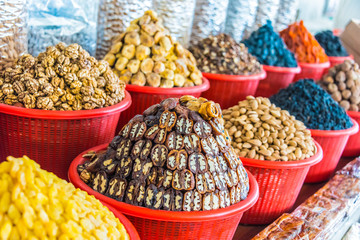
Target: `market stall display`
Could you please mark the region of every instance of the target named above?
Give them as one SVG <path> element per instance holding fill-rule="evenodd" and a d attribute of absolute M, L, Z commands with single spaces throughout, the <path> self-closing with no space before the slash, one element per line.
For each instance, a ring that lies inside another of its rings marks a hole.
<path fill-rule="evenodd" d="M 113 138 L 120 113 L 131 105 L 131 97 L 124 91 L 125 86 L 113 72 L 105 61 L 98 61 L 77 44 L 67 45 L 60 43 L 55 46 L 48 47 L 46 51 L 36 57 L 26 54 L 19 58 L 13 66 L 1 72 L 0 90 L 0 142 L 0 160 L 9 155 L 19 156 L 27 154 L 38 161 L 42 167 L 55 173 L 59 176 L 65 178 L 70 162 L 77 154 L 93 145 L 108 142 Z M 106 126 L 105 130 L 99 126 Z"/>
<path fill-rule="evenodd" d="M 328 73 L 324 75 L 322 79 L 319 83 L 332 97 L 336 101 L 346 110 L 348 115 L 352 118 L 359 123 L 360 121 L 359 106 L 360 108 L 360 72 L 358 64 L 351 60 L 345 60 L 343 63 L 330 68 Z M 344 156 L 356 156 L 360 154 L 360 134 L 358 133 L 349 138 L 347 144 L 343 153 Z"/>
<path fill-rule="evenodd" d="M 310 129 L 312 137 L 320 144 L 324 152 L 324 157 L 322 161 L 310 168 L 308 175 L 305 182 L 319 182 L 324 181 L 330 178 L 334 171 L 347 142 L 350 135 L 354 135 L 358 132 L 359 128 L 358 124 L 348 116 L 343 108 L 324 90 L 311 79 L 305 79 L 289 85 L 288 88 L 280 90 L 277 94 L 272 96 L 270 99 L 272 103 L 281 108 L 286 110 L 297 119 L 301 121 Z"/>
<path fill-rule="evenodd" d="M 265 224 L 270 223 L 293 206 L 307 174 L 309 167 L 319 162 L 322 158 L 322 151 L 319 145 L 315 143 L 311 137 L 310 132 L 303 123 L 297 120 L 286 111 L 281 109 L 273 104 L 266 98 L 248 96 L 246 100 L 240 102 L 236 105 L 223 111 L 225 123 L 225 129 L 227 130 L 232 141 L 231 144 L 238 156 L 242 159 L 244 164 L 254 176 L 259 184 L 260 194 L 258 202 L 248 211 L 243 216 L 241 223 L 250 224 Z"/>
<path fill-rule="evenodd" d="M 283 39 L 288 48 L 294 53 L 297 60 L 301 68 L 301 72 L 295 76 L 294 82 L 304 78 L 311 78 L 315 80 L 319 80 L 322 76 L 324 70 L 330 66 L 328 58 L 324 50 L 316 40 L 312 34 L 308 31 L 304 25 L 303 21 L 299 21 L 301 22 L 296 22 L 290 25 L 285 29 L 280 32 L 280 35 Z"/>
<path fill-rule="evenodd" d="M 342 222 L 346 221 L 347 217 L 352 215 L 355 209 L 359 208 L 360 204 L 359 200 L 360 198 L 360 159 L 355 159 L 338 172 L 330 181 L 291 213 L 285 213 L 251 240 L 272 239 L 282 237 L 288 239 L 330 239 L 342 226 Z"/>
<path fill-rule="evenodd" d="M 265 73 L 262 69 L 261 64 L 257 61 L 255 57 L 248 53 L 248 51 L 244 44 L 238 43 L 228 35 L 224 34 L 220 34 L 216 36 L 211 36 L 200 41 L 195 45 L 190 47 L 189 50 L 193 53 L 198 65 L 199 69 L 203 72 L 203 76 L 210 80 L 210 89 L 202 94 L 203 97 L 214 100 L 220 104 L 222 108 L 226 108 L 236 104 L 237 101 L 242 100 L 248 95 L 254 95 L 260 80 L 261 80 L 265 77 Z M 217 94 L 220 92 L 225 92 L 228 94 Z"/>
<path fill-rule="evenodd" d="M 135 209 L 147 212 L 143 207 L 156 210 L 179 211 L 205 211 L 193 220 L 190 215 L 174 214 L 168 219 L 168 214 L 163 211 L 164 215 L 161 220 L 170 221 L 174 220 L 187 229 L 193 221 L 202 226 L 207 217 L 210 221 L 213 211 L 220 210 L 225 226 L 213 226 L 214 222 L 207 222 L 213 227 L 204 232 L 200 230 L 205 226 L 197 228 L 192 226 L 194 236 L 205 238 L 212 235 L 223 234 L 224 239 L 232 237 L 243 212 L 255 203 L 256 195 L 256 189 L 230 144 L 230 140 L 224 129 L 220 106 L 203 98 L 198 99 L 191 96 L 184 96 L 179 99 L 170 98 L 150 107 L 141 115 L 135 116 L 120 132 L 109 145 L 106 151 L 102 153 L 89 153 L 80 158 L 81 162 L 77 159 L 70 169 L 70 179 L 75 185 L 80 184 L 75 175 L 83 184 L 79 187 L 94 190 L 101 199 L 116 207 L 130 218 L 138 229 L 141 237 L 153 238 L 157 236 L 164 239 L 164 232 L 169 232 L 174 239 L 188 236 L 189 232 L 185 231 L 174 235 L 172 227 L 166 227 L 162 233 L 148 233 L 149 229 L 144 229 L 143 224 L 147 217 L 142 218 L 142 214 L 134 213 Z M 132 213 L 122 209 L 128 204 L 136 206 Z M 233 216 L 227 216 L 227 211 L 237 205 L 237 209 Z M 109 201 L 112 197 L 116 201 Z"/>
<path fill-rule="evenodd" d="M 278 92 L 278 90 L 287 87 L 293 80 L 296 74 L 300 72 L 301 70 L 297 63 L 293 53 L 288 50 L 285 44 L 279 35 L 279 34 L 274 31 L 271 21 L 267 21 L 265 24 L 251 34 L 249 38 L 242 41 L 248 48 L 249 53 L 255 56 L 260 63 L 263 64 L 263 67 L 266 72 L 266 77 L 264 80 L 260 81 L 255 95 L 259 96 L 268 97 Z"/>
<path fill-rule="evenodd" d="M 130 233 L 113 213 L 92 196 L 81 190 L 76 188 L 71 184 L 49 172 L 41 169 L 39 165 L 25 156 L 21 158 L 8 157 L 7 161 L 0 163 L 0 199 L 1 203 L 0 210 L 1 214 L 0 225 L 0 237 L 3 239 L 36 239 L 54 238 L 65 239 L 69 238 L 80 239 L 90 239 L 95 237 L 101 239 L 117 239 L 126 240 L 131 239 L 129 235 L 136 236 L 136 233 Z"/>

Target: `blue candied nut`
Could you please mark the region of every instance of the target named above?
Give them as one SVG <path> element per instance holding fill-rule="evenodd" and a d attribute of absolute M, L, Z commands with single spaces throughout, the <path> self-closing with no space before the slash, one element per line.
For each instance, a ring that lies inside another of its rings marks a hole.
<path fill-rule="evenodd" d="M 258 30 L 253 32 L 248 39 L 242 41 L 248 47 L 248 51 L 253 55 L 257 57 L 258 61 L 262 64 L 271 66 L 286 67 L 297 67 L 298 65 L 293 53 L 288 49 L 282 39 L 277 32 L 275 32 L 272 25 L 269 19 L 266 24 L 259 28 Z"/>
<path fill-rule="evenodd" d="M 308 129 L 333 130 L 338 130 L 347 129 L 353 126 L 351 119 L 346 113 L 346 111 L 324 90 L 311 79 L 303 79 L 291 84 L 286 88 L 281 90 L 276 94 L 270 97 L 270 101 L 279 107 L 286 110 L 298 120 L 302 121 Z"/>
<path fill-rule="evenodd" d="M 349 55 L 346 50 L 343 46 L 338 36 L 335 36 L 332 31 L 328 30 L 317 33 L 315 36 L 316 39 L 323 48 L 328 56 L 349 56 Z"/>

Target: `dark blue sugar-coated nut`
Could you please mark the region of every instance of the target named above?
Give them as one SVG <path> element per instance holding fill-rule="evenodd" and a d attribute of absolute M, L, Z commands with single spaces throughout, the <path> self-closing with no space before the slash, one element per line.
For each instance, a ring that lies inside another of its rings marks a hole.
<path fill-rule="evenodd" d="M 335 36 L 332 31 L 328 30 L 317 33 L 315 36 L 316 39 L 323 48 L 328 56 L 347 56 L 349 55 L 346 50 L 343 46 L 339 38 L 340 37 Z"/>

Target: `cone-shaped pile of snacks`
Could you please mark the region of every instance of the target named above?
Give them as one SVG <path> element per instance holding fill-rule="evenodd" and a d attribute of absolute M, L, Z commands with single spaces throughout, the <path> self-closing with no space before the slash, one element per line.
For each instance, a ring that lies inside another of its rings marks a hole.
<path fill-rule="evenodd" d="M 131 22 L 127 30 L 115 39 L 114 44 L 109 52 L 103 59 L 108 62 L 120 79 L 126 83 L 142 86 L 163 87 L 167 88 L 176 87 L 189 87 L 202 84 L 202 77 L 201 73 L 196 66 L 196 61 L 192 54 L 180 44 L 172 39 L 167 29 L 165 29 L 161 21 L 153 11 L 146 11 L 143 16 Z"/>
<path fill-rule="evenodd" d="M 272 25 L 270 20 L 268 20 L 265 25 L 264 25 L 257 30 L 252 33 L 249 38 L 242 42 L 248 47 L 248 51 L 252 54 L 257 57 L 260 62 L 265 65 L 283 67 L 297 67 L 297 63 L 293 53 L 288 50 L 285 44 L 277 32 L 275 32 Z"/>
<path fill-rule="evenodd" d="M 78 171 L 82 180 L 95 190 L 100 193 L 120 201 L 149 208 L 177 211 L 197 211 L 224 208 L 245 199 L 249 190 L 249 182 L 247 174 L 240 160 L 236 155 L 230 144 L 230 140 L 224 127 L 219 105 L 202 98 L 197 99 L 191 96 L 184 96 L 179 99 L 170 98 L 150 107 L 141 115 L 135 116 L 120 132 L 113 140 L 104 154 L 90 154 L 90 161 L 78 166 Z"/>
<path fill-rule="evenodd" d="M 106 61 L 98 61 L 76 43 L 67 46 L 61 42 L 55 46 L 48 47 L 45 52 L 41 53 L 36 57 L 26 54 L 21 57 L 11 66 L 0 72 L 0 103 L 22 107 L 49 110 L 76 110 L 100 108 L 110 106 L 119 103 L 124 97 L 125 84 L 121 82 L 117 76 L 112 71 Z"/>
<path fill-rule="evenodd" d="M 130 239 L 124 227 L 116 217 L 94 197 L 81 190 L 77 189 L 71 184 L 40 168 L 38 164 L 25 156 L 21 158 L 8 157 L 7 161 L 0 163 L 0 239 L 94 239 Z"/>
<path fill-rule="evenodd" d="M 327 74 L 323 76 L 322 80 L 318 82 L 322 88 L 326 90 L 332 97 L 336 101 L 347 111 L 359 111 L 360 107 L 360 72 L 358 64 L 351 60 L 345 60 L 343 63 L 330 68 Z"/>
<path fill-rule="evenodd" d="M 238 104 L 223 111 L 225 126 L 231 138 L 233 147 L 239 156 L 253 159 L 277 161 L 292 161 L 301 160 L 313 156 L 316 152 L 315 145 L 310 132 L 303 123 L 295 119 L 295 117 L 290 115 L 288 111 L 283 110 L 271 103 L 268 98 L 256 97 L 248 96 L 246 100 L 240 101 Z"/>
<path fill-rule="evenodd" d="M 328 56 L 349 56 L 349 55 L 346 50 L 343 46 L 341 42 L 339 37 L 334 35 L 332 31 L 328 30 L 317 33 L 315 36 L 316 39 L 323 48 Z"/>
<path fill-rule="evenodd" d="M 285 29 L 280 32 L 280 35 L 283 39 L 289 49 L 294 53 L 296 58 L 298 62 L 305 63 L 323 63 L 328 61 L 328 58 L 324 50 L 317 41 L 312 34 L 308 31 L 304 25 L 302 19 L 299 23 L 296 22 L 290 25 Z"/>
<path fill-rule="evenodd" d="M 237 43 L 231 36 L 224 34 L 220 34 L 216 36 L 211 36 L 200 41 L 195 45 L 189 48 L 189 49 L 194 55 L 197 61 L 198 67 L 202 72 L 211 73 L 234 75 L 246 75 L 259 74 L 262 70 L 261 64 L 259 63 L 255 57 L 248 53 L 246 46 L 242 43 Z"/>

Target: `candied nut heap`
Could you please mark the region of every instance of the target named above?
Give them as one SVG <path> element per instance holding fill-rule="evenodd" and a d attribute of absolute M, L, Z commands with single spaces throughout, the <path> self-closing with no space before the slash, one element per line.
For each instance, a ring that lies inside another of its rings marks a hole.
<path fill-rule="evenodd" d="M 74 187 L 71 183 L 59 178 L 52 173 L 42 170 L 38 164 L 25 156 L 21 158 L 8 157 L 6 162 L 0 163 L 0 239 L 103 239 L 126 240 L 130 239 L 124 227 L 109 209 L 102 205 L 99 200 L 83 191 Z"/>
<path fill-rule="evenodd" d="M 219 105 L 202 98 L 198 99 L 191 96 L 184 96 L 180 99 L 170 98 L 150 107 L 141 115 L 137 115 L 125 125 L 118 135 L 112 140 L 105 153 L 90 153 L 84 156 L 91 159 L 77 167 L 81 179 L 93 189 L 98 192 L 114 199 L 138 206 L 144 206 L 149 208 L 176 211 L 190 211 L 211 210 L 226 207 L 239 202 L 247 197 L 249 189 L 249 182 L 247 174 L 240 160 L 236 155 L 230 143 L 230 139 L 223 125 Z"/>
<path fill-rule="evenodd" d="M 330 68 L 327 74 L 323 76 L 322 80 L 318 82 L 323 89 L 327 91 L 331 95 L 333 99 L 339 103 L 346 111 L 359 111 L 360 107 L 360 72 L 358 64 L 351 60 L 345 60 L 343 63 Z"/>
<path fill-rule="evenodd" d="M 179 87 L 189 87 L 202 84 L 202 77 L 201 73 L 196 66 L 196 61 L 192 54 L 180 44 L 172 39 L 168 30 L 164 28 L 163 24 L 154 11 L 146 11 L 143 16 L 131 22 L 127 30 L 116 38 L 110 51 L 104 58 L 110 65 L 121 80 L 127 83 L 141 86 L 162 87 L 166 88 Z"/>
<path fill-rule="evenodd" d="M 98 61 L 77 44 L 73 44 L 66 46 L 61 42 L 55 46 L 48 47 L 45 52 L 41 53 L 36 57 L 26 54 L 21 57 L 11 66 L 0 72 L 0 103 L 22 107 L 49 110 L 84 110 L 106 107 L 119 103 L 124 97 L 125 84 L 113 73 L 106 61 Z"/>
<path fill-rule="evenodd" d="M 271 103 L 268 98 L 256 97 L 248 96 L 245 101 L 240 101 L 238 104 L 223 111 L 223 117 L 225 121 L 225 129 L 227 129 L 232 141 L 231 143 L 234 148 L 236 153 L 241 157 L 263 160 L 280 161 L 289 161 L 302 160 L 310 157 L 314 155 L 316 151 L 315 145 L 310 132 L 303 123 L 295 119 L 295 117 L 290 115 L 288 111 L 282 110 Z"/>
<path fill-rule="evenodd" d="M 235 75 L 246 75 L 259 74 L 262 70 L 261 64 L 258 62 L 256 58 L 249 53 L 247 47 L 242 43 L 238 43 L 232 38 L 228 35 L 222 33 L 216 36 L 211 36 L 202 40 L 195 45 L 189 48 L 189 49 L 193 54 L 197 61 L 198 67 L 202 72 Z"/>

